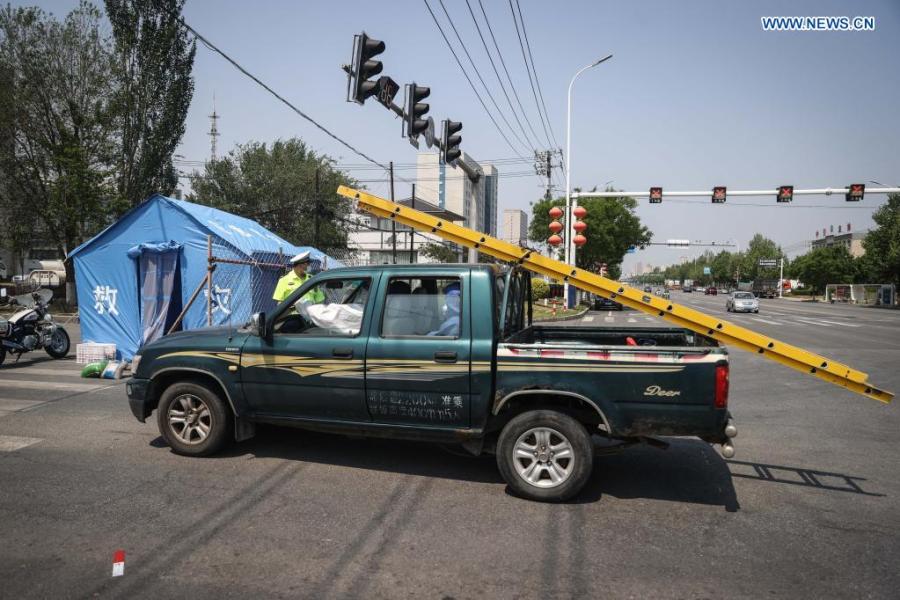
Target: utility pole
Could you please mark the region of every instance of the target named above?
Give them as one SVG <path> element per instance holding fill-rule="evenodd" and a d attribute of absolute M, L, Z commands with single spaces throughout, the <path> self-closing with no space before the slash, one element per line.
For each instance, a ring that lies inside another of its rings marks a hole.
<path fill-rule="evenodd" d="M 783 255 L 780 258 L 780 265 L 779 288 L 779 298 L 783 298 L 783 262 L 784 258 Z"/>
<path fill-rule="evenodd" d="M 393 218 L 391 221 L 392 241 L 392 264 L 397 265 L 397 253 L 396 230 L 396 222 Z M 389 165 L 390 181 L 390 198 L 391 202 L 395 202 L 394 191 L 394 168 L 393 161 L 390 161 Z"/>
<path fill-rule="evenodd" d="M 552 170 L 560 165 L 554 165 L 552 159 L 556 151 L 548 150 L 547 151 L 535 152 L 535 171 L 538 176 L 546 176 L 546 182 L 545 199 L 551 199 L 553 186 L 552 181 Z"/>
<path fill-rule="evenodd" d="M 314 211 L 314 247 L 318 249 L 319 245 L 320 217 L 321 210 L 320 189 L 320 170 L 318 165 L 315 170 L 314 189 L 314 200 L 315 204 Z"/>
<path fill-rule="evenodd" d="M 414 264 L 414 237 L 415 233 L 414 229 L 410 226 L 409 231 L 410 240 L 409 238 L 409 260 L 410 264 Z M 412 182 L 411 187 L 412 192 L 411 195 L 411 208 L 415 211 L 416 189 L 416 184 Z"/>

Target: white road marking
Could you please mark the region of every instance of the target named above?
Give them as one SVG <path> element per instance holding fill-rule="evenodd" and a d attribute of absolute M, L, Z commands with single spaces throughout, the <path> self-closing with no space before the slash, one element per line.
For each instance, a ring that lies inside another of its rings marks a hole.
<path fill-rule="evenodd" d="M 751 317 L 752 320 L 764 323 L 776 325 L 781 325 L 781 323 L 779 322 L 769 320 L 761 318 L 755 317 Z"/>
<path fill-rule="evenodd" d="M 41 438 L 22 437 L 16 436 L 0 436 L 0 452 L 12 452 L 40 442 Z"/>
<path fill-rule="evenodd" d="M 581 320 L 584 322 L 593 322 L 594 320 L 594 316 L 586 316 Z"/>
<path fill-rule="evenodd" d="M 0 398 L 0 411 L 16 411 L 29 408 L 47 402 L 44 400 L 27 400 L 8 398 Z"/>
<path fill-rule="evenodd" d="M 827 320 L 823 319 L 818 319 L 823 323 L 829 323 L 829 324 L 842 326 L 854 328 L 860 327 L 862 325 L 840 322 Z"/>
<path fill-rule="evenodd" d="M 24 389 L 40 389 L 70 391 L 74 393 L 97 390 L 124 382 L 126 380 L 106 380 L 98 379 L 93 382 L 68 382 L 64 383 L 45 381 L 32 381 L 3 379 L 0 383 L 0 390 L 15 388 Z"/>
<path fill-rule="evenodd" d="M 636 319 L 632 318 L 628 318 L 627 321 L 629 323 L 635 323 L 637 322 Z"/>
<path fill-rule="evenodd" d="M 608 317 L 612 317 L 612 310 L 609 310 L 606 316 Z"/>
<path fill-rule="evenodd" d="M 653 322 L 655 319 L 653 317 L 645 316 L 645 320 L 648 321 Z"/>
<path fill-rule="evenodd" d="M 811 319 L 807 319 L 799 317 L 795 317 L 797 321 L 799 321 L 803 323 L 808 324 L 816 325 L 824 327 L 831 327 L 831 325 L 818 321 L 813 320 Z"/>
<path fill-rule="evenodd" d="M 614 317 L 610 316 L 606 316 L 608 317 L 604 317 L 604 321 L 608 322 L 612 322 L 614 321 Z"/>

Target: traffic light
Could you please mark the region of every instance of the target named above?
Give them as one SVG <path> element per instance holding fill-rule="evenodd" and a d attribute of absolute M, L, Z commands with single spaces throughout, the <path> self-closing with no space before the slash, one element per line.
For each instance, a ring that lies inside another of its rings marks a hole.
<path fill-rule="evenodd" d="M 852 201 L 856 202 L 860 201 L 864 198 L 865 188 L 865 184 L 850 184 L 848 187 L 848 191 L 845 197 L 846 202 Z"/>
<path fill-rule="evenodd" d="M 712 203 L 726 203 L 726 194 L 727 188 L 724 186 L 715 186 L 712 191 L 712 195 L 711 199 Z"/>
<path fill-rule="evenodd" d="M 784 186 L 779 186 L 777 193 L 777 202 L 782 203 L 787 203 L 792 202 L 794 188 L 790 185 L 786 185 Z"/>
<path fill-rule="evenodd" d="M 420 134 L 426 133 L 426 141 L 433 140 L 433 121 L 429 116 L 426 120 L 425 116 L 430 109 L 430 105 L 421 101 L 430 96 L 430 88 L 411 83 L 406 85 L 406 103 L 404 113 L 404 134 L 414 147 L 418 148 L 418 138 Z"/>
<path fill-rule="evenodd" d="M 346 69 L 348 73 L 348 101 L 364 104 L 365 100 L 378 92 L 379 82 L 368 80 L 383 71 L 382 61 L 372 59 L 385 51 L 385 42 L 370 38 L 365 32 L 354 36 L 353 52 L 351 63 Z"/>
<path fill-rule="evenodd" d="M 651 187 L 649 193 L 649 203 L 662 203 L 662 193 L 663 187 Z"/>
<path fill-rule="evenodd" d="M 449 120 L 444 120 L 442 124 L 442 131 L 441 144 L 444 162 L 448 164 L 453 164 L 461 155 L 460 145 L 463 137 L 457 133 L 461 130 L 463 126 L 461 122 L 456 122 Z"/>

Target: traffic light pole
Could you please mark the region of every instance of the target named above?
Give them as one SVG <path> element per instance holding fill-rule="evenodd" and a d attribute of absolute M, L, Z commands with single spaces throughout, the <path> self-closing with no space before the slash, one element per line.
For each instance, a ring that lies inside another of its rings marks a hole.
<path fill-rule="evenodd" d="M 573 193 L 572 198 L 613 198 L 629 196 L 634 197 L 649 197 L 649 190 L 641 191 L 583 192 Z M 792 191 L 794 195 L 845 195 L 849 192 L 849 188 L 839 188 L 796 189 Z M 761 190 L 735 190 L 727 189 L 727 196 L 771 196 L 775 194 L 775 189 Z M 663 197 L 710 197 L 711 190 L 701 191 L 664 191 Z M 865 190 L 865 194 L 885 194 L 900 193 L 900 187 L 867 188 Z"/>

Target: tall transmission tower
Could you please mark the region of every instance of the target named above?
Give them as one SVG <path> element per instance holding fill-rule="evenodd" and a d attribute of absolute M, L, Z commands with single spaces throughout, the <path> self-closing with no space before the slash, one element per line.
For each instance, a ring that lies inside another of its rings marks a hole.
<path fill-rule="evenodd" d="M 213 112 L 209 116 L 211 124 L 209 133 L 208 134 L 211 138 L 211 161 L 217 161 L 217 139 L 220 135 L 218 131 L 217 124 L 218 119 L 220 118 L 216 111 L 215 100 L 215 95 L 214 93 L 213 104 Z"/>
<path fill-rule="evenodd" d="M 547 180 L 546 184 L 545 199 L 550 199 L 552 195 L 553 186 L 552 179 L 553 168 L 560 168 L 561 164 L 561 151 L 551 150 L 547 150 L 541 152 L 535 151 L 535 171 L 538 176 L 545 176 Z M 560 154 L 560 163 L 554 163 L 553 160 L 555 154 Z"/>

